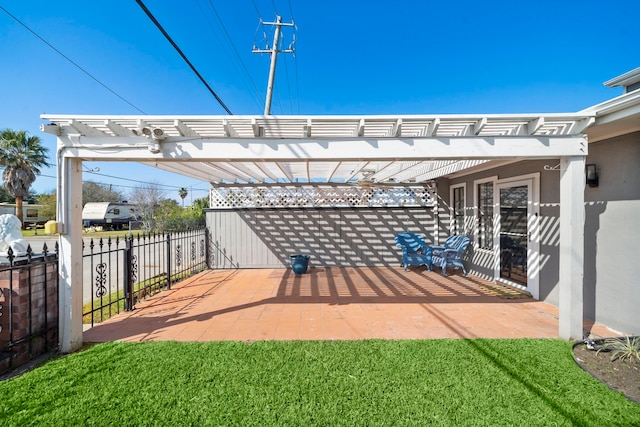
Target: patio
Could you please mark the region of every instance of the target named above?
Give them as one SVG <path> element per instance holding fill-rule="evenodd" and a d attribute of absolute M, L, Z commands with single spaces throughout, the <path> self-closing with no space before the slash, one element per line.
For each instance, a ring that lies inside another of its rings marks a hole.
<path fill-rule="evenodd" d="M 401 267 L 320 267 L 309 269 L 309 273 L 296 277 L 290 269 L 207 270 L 139 304 L 134 311 L 122 313 L 84 332 L 84 342 L 125 341 L 130 342 L 171 340 L 180 341 L 322 340 L 466 338 L 558 338 L 558 309 L 550 304 L 538 301 L 511 289 L 456 272 L 444 277 L 438 271 L 430 272 L 417 268 L 405 273 Z M 616 335 L 611 329 L 585 320 L 585 333 L 600 337 Z"/>

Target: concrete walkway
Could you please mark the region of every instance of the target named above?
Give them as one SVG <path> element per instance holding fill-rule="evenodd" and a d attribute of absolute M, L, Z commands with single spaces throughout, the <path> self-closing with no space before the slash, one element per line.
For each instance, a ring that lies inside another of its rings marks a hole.
<path fill-rule="evenodd" d="M 203 272 L 137 305 L 134 311 L 120 314 L 86 331 L 83 338 L 88 342 L 123 341 L 132 342 L 170 340 L 185 341 L 235 340 L 240 341 L 273 340 L 415 339 L 440 338 L 558 338 L 558 312 L 556 307 L 501 286 L 455 272 L 446 278 L 437 272 L 415 269 L 405 272 L 402 268 L 380 267 L 322 267 L 310 269 L 307 274 L 296 277 L 290 269 L 214 270 Z M 602 325 L 585 322 L 586 333 L 601 337 L 617 335 Z"/>

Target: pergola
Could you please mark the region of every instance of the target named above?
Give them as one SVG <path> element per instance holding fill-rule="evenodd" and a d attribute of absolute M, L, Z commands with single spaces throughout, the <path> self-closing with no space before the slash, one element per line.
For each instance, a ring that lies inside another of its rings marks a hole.
<path fill-rule="evenodd" d="M 82 162 L 87 161 L 136 162 L 204 181 L 214 186 L 243 186 L 347 184 L 365 180 L 371 183 L 393 183 L 397 185 L 416 185 L 466 170 L 485 169 L 509 161 L 536 159 L 560 159 L 560 311 L 559 334 L 564 339 L 582 338 L 583 321 L 582 291 L 583 281 L 584 199 L 584 170 L 587 151 L 586 129 L 594 123 L 595 112 L 586 111 L 564 114 L 397 116 L 108 116 L 42 115 L 49 123 L 42 126 L 43 131 L 57 135 L 58 193 L 57 229 L 60 234 L 60 335 L 62 351 L 69 352 L 79 348 L 82 343 L 82 276 L 81 205 Z"/>

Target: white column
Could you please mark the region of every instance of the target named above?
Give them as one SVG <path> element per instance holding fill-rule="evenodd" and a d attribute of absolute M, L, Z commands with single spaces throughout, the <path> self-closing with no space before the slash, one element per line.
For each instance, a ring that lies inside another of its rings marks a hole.
<path fill-rule="evenodd" d="M 82 248 L 82 160 L 77 158 L 66 158 L 58 155 L 58 189 L 57 195 L 59 246 L 59 330 L 60 352 L 69 353 L 80 349 L 83 341 L 82 306 L 82 269 L 83 265 Z"/>
<path fill-rule="evenodd" d="M 585 182 L 585 157 L 581 156 L 561 157 L 560 169 L 561 173 L 560 182 L 560 222 L 559 295 L 559 337 L 566 340 L 583 339 L 583 289 L 584 267 L 584 234 L 585 212 L 584 200 Z"/>

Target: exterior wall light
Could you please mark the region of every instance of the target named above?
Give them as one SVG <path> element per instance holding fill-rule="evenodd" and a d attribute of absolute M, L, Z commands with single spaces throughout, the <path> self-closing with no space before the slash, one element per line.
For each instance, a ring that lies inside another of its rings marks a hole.
<path fill-rule="evenodd" d="M 160 142 L 166 138 L 166 135 L 163 129 L 145 126 L 137 130 L 133 128 L 132 132 L 136 135 L 142 136 L 146 136 L 150 140 L 148 148 L 150 152 L 156 154 L 161 151 Z"/>
<path fill-rule="evenodd" d="M 586 176 L 586 184 L 590 187 L 598 187 L 599 183 L 599 178 L 596 166 L 596 164 L 586 164 L 586 168 L 585 172 Z"/>

